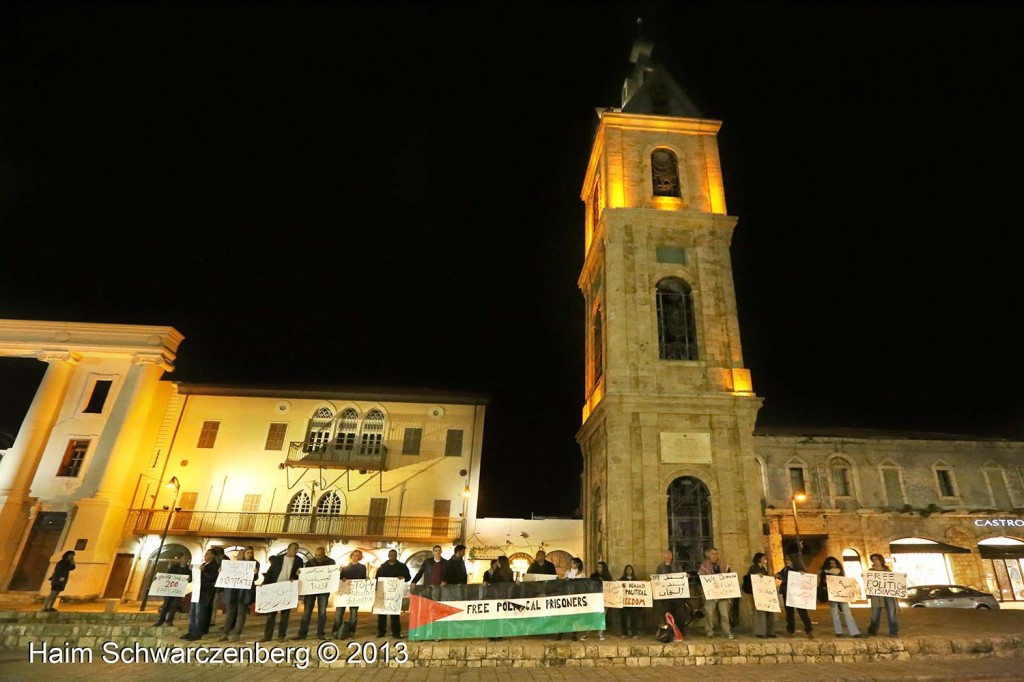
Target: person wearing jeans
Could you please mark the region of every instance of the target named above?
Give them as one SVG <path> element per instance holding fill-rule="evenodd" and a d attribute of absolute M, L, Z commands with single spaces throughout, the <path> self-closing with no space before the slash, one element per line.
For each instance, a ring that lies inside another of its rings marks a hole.
<path fill-rule="evenodd" d="M 833 601 L 828 598 L 827 579 L 828 575 L 839 576 L 845 576 L 845 571 L 837 558 L 830 556 L 825 559 L 819 577 L 818 590 L 819 601 L 827 601 L 833 624 L 835 634 L 838 638 L 843 636 L 843 619 L 845 618 L 847 632 L 849 636 L 860 638 L 862 636 L 853 617 L 849 603 L 844 601 Z"/>
<path fill-rule="evenodd" d="M 345 621 L 345 606 L 336 607 L 336 615 L 331 634 L 337 638 L 345 639 L 355 635 L 358 618 L 358 606 L 349 606 L 349 619 Z M 360 550 L 356 549 L 351 552 L 349 557 L 350 563 L 342 568 L 340 575 L 341 580 L 367 580 L 367 567 L 359 562 L 364 557 Z"/>
<path fill-rule="evenodd" d="M 706 621 L 706 633 L 708 638 L 712 638 L 714 633 L 716 614 L 718 614 L 722 630 L 729 640 L 735 638 L 731 631 L 730 621 L 731 599 L 710 599 L 704 601 L 704 606 Z M 709 575 L 732 572 L 729 565 L 720 559 L 720 554 L 718 548 L 712 547 L 705 551 L 705 559 L 698 569 L 698 575 Z"/>
<path fill-rule="evenodd" d="M 326 629 L 328 602 L 330 595 L 328 592 L 303 595 L 303 614 L 300 620 L 298 635 L 294 639 L 307 639 L 310 623 L 314 608 L 316 608 L 318 618 L 317 625 L 317 637 L 321 640 L 326 639 Z M 325 548 L 321 546 L 315 549 L 313 558 L 311 558 L 304 568 L 329 565 L 336 565 L 335 560 L 326 555 Z"/>
<path fill-rule="evenodd" d="M 897 600 L 893 597 L 870 595 L 870 601 L 871 613 L 868 633 L 871 637 L 877 635 L 880 623 L 882 609 L 885 608 L 889 637 L 897 637 L 899 633 L 899 626 L 897 616 Z M 884 571 L 891 572 L 891 568 L 886 565 L 883 556 L 879 554 L 870 555 L 871 564 L 870 571 Z"/>
<path fill-rule="evenodd" d="M 799 613 L 807 638 L 814 639 L 812 622 L 807 610 L 786 605 L 785 610 L 787 635 L 791 637 L 795 636 L 795 615 Z M 775 576 L 781 580 L 780 591 L 784 603 L 786 598 L 788 586 L 788 576 L 791 571 L 802 572 L 803 564 L 799 559 L 788 557 L 785 560 L 786 566 Z"/>

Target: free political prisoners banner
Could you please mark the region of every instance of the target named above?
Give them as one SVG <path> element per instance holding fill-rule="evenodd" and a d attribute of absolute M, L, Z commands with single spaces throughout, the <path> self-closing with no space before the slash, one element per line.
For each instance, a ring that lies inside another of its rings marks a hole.
<path fill-rule="evenodd" d="M 599 581 L 575 579 L 510 583 L 432 586 L 412 586 L 410 595 L 409 640 L 453 639 L 514 636 L 605 630 L 603 589 Z"/>
<path fill-rule="evenodd" d="M 898 598 L 907 598 L 907 578 L 905 573 L 878 571 L 866 571 L 865 576 L 865 593 L 869 596 L 884 596 Z"/>

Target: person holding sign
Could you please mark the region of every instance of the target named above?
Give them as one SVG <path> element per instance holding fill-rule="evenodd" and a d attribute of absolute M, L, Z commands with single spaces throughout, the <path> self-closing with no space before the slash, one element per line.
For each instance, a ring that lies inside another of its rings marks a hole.
<path fill-rule="evenodd" d="M 166 624 L 173 627 L 174 617 L 178 611 L 182 609 L 182 597 L 172 596 L 165 596 L 158 613 L 158 620 L 152 624 L 155 626 L 160 626 Z M 187 576 L 186 580 L 190 583 L 192 574 L 189 562 L 191 557 L 187 554 L 181 554 L 178 558 L 178 564 L 169 567 L 167 573 L 178 575 Z"/>
<path fill-rule="evenodd" d="M 775 576 L 781 580 L 780 589 L 785 601 L 786 625 L 787 633 L 789 637 L 795 636 L 795 614 L 799 614 L 808 639 L 814 639 L 813 628 L 807 609 L 790 606 L 789 601 L 786 597 L 788 593 L 788 582 L 791 572 L 802 573 L 803 565 L 799 559 L 788 557 L 785 560 L 785 567 Z"/>
<path fill-rule="evenodd" d="M 399 561 L 397 550 L 391 549 L 388 553 L 388 559 L 377 569 L 376 578 L 400 578 L 406 582 L 410 581 L 411 575 L 407 565 Z M 395 639 L 402 639 L 400 614 L 390 614 L 390 620 L 392 635 Z M 388 615 L 378 614 L 377 619 L 377 638 L 383 638 L 386 634 Z"/>
<path fill-rule="evenodd" d="M 660 622 L 666 622 L 664 614 L 671 613 L 676 624 L 682 632 L 686 620 L 683 611 L 683 599 L 662 599 L 656 601 L 659 611 Z M 674 553 L 670 550 L 665 550 L 662 554 L 662 561 L 657 567 L 654 573 L 659 575 L 666 574 L 674 574 L 683 573 L 684 571 L 681 563 L 674 561 Z"/>
<path fill-rule="evenodd" d="M 286 552 L 270 558 L 270 566 L 264 575 L 263 586 L 279 582 L 297 581 L 300 570 L 303 566 L 303 559 L 297 555 L 299 548 L 299 543 L 293 542 L 288 545 Z M 279 641 L 285 641 L 291 608 L 278 611 L 272 611 L 267 614 L 262 642 L 268 642 L 272 640 L 275 627 L 280 614 L 279 635 Z"/>
<path fill-rule="evenodd" d="M 753 612 L 753 634 L 759 638 L 775 638 L 774 629 L 774 612 L 758 610 L 755 605 Z M 756 552 L 752 558 L 752 563 L 743 581 L 743 591 L 748 594 L 753 594 L 752 575 L 768 576 L 767 555 L 762 552 Z"/>
<path fill-rule="evenodd" d="M 336 607 L 336 613 L 332 631 L 332 637 L 344 639 L 355 634 L 358 618 L 359 606 L 348 606 L 349 612 L 349 620 L 345 622 L 345 614 L 346 606 Z M 341 568 L 340 577 L 342 581 L 353 580 L 364 580 L 368 578 L 366 566 L 360 563 L 363 557 L 361 550 L 355 549 L 349 554 L 349 564 Z"/>
<path fill-rule="evenodd" d="M 637 607 L 624 607 L 621 610 L 622 638 L 631 637 L 635 639 L 638 638 L 637 626 L 640 618 L 641 609 Z M 618 581 L 634 581 L 638 580 L 631 564 L 626 564 L 623 570 L 623 574 Z"/>
<path fill-rule="evenodd" d="M 842 619 L 845 618 L 847 631 L 850 636 L 860 638 L 861 634 L 854 619 L 848 602 L 829 599 L 827 576 L 845 576 L 845 571 L 836 557 L 828 556 L 825 561 L 819 575 L 819 601 L 827 601 L 833 623 L 834 630 L 837 637 L 843 637 L 843 630 Z"/>
<path fill-rule="evenodd" d="M 731 599 L 705 599 L 706 633 L 708 638 L 712 638 L 714 634 L 715 622 L 717 612 L 722 630 L 729 639 L 736 639 L 731 630 L 730 621 Z M 710 575 L 724 573 L 731 573 L 730 566 L 720 559 L 720 553 L 717 548 L 711 547 L 705 551 L 706 558 L 698 569 L 698 575 Z"/>
<path fill-rule="evenodd" d="M 216 595 L 216 590 L 215 586 L 220 566 L 216 559 L 216 552 L 212 549 L 208 549 L 205 553 L 203 563 L 200 567 L 199 573 L 200 577 L 199 584 L 193 588 L 199 590 L 198 601 L 193 601 L 189 619 L 189 631 L 181 638 L 190 641 L 200 640 L 207 633 Z"/>
<path fill-rule="evenodd" d="M 589 576 L 591 580 L 595 580 L 602 583 L 606 581 L 611 582 L 613 578 L 608 568 L 607 563 L 600 560 L 597 564 L 597 569 Z M 611 608 L 605 607 L 605 628 L 607 629 L 610 622 Z M 605 630 L 598 630 L 597 635 L 599 640 L 603 641 L 605 638 L 604 634 Z"/>
<path fill-rule="evenodd" d="M 897 601 L 894 597 L 874 595 L 870 595 L 871 617 L 867 635 L 873 636 L 877 635 L 880 623 L 881 613 L 884 606 L 890 637 L 897 637 L 899 633 L 899 626 L 897 618 Z M 871 566 L 869 570 L 890 572 L 893 570 L 885 564 L 884 557 L 880 554 L 870 554 Z"/>
<path fill-rule="evenodd" d="M 238 641 L 244 627 L 249 611 L 249 605 L 255 604 L 255 585 L 248 588 L 225 589 L 223 594 L 227 607 L 223 634 L 220 640 Z M 260 564 L 255 560 L 254 547 L 249 546 L 237 553 L 235 558 L 239 561 L 253 562 L 253 583 L 258 579 Z"/>
<path fill-rule="evenodd" d="M 318 616 L 317 627 L 317 637 L 321 640 L 326 640 L 326 629 L 328 601 L 330 596 L 329 590 L 318 594 L 309 594 L 303 595 L 303 614 L 300 622 L 298 634 L 295 639 L 307 639 L 310 622 L 315 604 Z M 313 558 L 307 563 L 306 567 L 326 566 L 336 564 L 335 560 L 327 555 L 324 547 L 320 546 L 315 549 Z"/>

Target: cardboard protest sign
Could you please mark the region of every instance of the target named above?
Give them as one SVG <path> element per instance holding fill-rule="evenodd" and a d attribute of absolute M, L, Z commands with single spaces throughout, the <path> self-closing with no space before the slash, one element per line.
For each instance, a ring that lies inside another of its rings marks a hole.
<path fill-rule="evenodd" d="M 828 601 L 839 602 L 852 602 L 861 599 L 861 593 L 859 581 L 855 577 L 843 576 L 827 575 L 826 578 L 828 597 Z"/>
<path fill-rule="evenodd" d="M 787 575 L 787 589 L 785 602 L 786 606 L 809 610 L 815 610 L 817 602 L 817 574 L 803 573 L 792 570 Z"/>
<path fill-rule="evenodd" d="M 190 585 L 186 576 L 178 574 L 158 573 L 153 578 L 149 592 L 149 596 L 162 597 L 184 597 L 188 592 Z"/>
<path fill-rule="evenodd" d="M 658 574 L 651 574 L 652 596 L 654 600 L 669 599 L 682 599 L 690 597 L 688 573 L 682 572 L 680 573 Z"/>
<path fill-rule="evenodd" d="M 333 596 L 334 607 L 353 606 L 365 609 L 372 609 L 376 591 L 375 581 L 368 579 L 358 579 L 356 580 L 340 580 L 337 593 Z"/>
<path fill-rule="evenodd" d="M 337 592 L 340 580 L 340 565 L 325 565 L 321 566 L 302 567 L 299 572 L 299 596 L 311 595 Z"/>
<path fill-rule="evenodd" d="M 372 609 L 372 613 L 380 615 L 396 615 L 402 612 L 402 602 L 405 590 L 405 582 L 402 578 L 394 577 L 376 578 L 375 598 Z"/>
<path fill-rule="evenodd" d="M 649 608 L 653 606 L 652 588 L 650 581 L 618 581 L 621 586 L 623 607 L 647 607 Z"/>
<path fill-rule="evenodd" d="M 257 586 L 256 591 L 256 613 L 267 613 L 296 608 L 298 604 L 298 586 L 297 581 L 286 581 Z"/>
<path fill-rule="evenodd" d="M 706 575 L 700 575 L 702 588 L 705 600 L 740 598 L 740 586 L 737 572 L 725 573 Z"/>
<path fill-rule="evenodd" d="M 255 577 L 256 561 L 246 561 L 238 560 L 236 561 L 226 561 L 222 562 L 215 586 L 217 588 L 240 589 L 247 589 L 251 587 Z"/>
<path fill-rule="evenodd" d="M 607 608 L 622 608 L 622 584 L 617 581 L 604 581 L 602 584 L 603 589 L 604 603 Z"/>
<path fill-rule="evenodd" d="M 869 571 L 865 575 L 865 591 L 868 596 L 882 596 L 898 598 L 906 598 L 907 594 L 906 589 L 906 573 L 879 571 Z"/>
<path fill-rule="evenodd" d="M 779 613 L 781 612 L 781 607 L 776 579 L 772 576 L 768 575 L 751 574 L 751 584 L 754 603 L 756 610 Z"/>

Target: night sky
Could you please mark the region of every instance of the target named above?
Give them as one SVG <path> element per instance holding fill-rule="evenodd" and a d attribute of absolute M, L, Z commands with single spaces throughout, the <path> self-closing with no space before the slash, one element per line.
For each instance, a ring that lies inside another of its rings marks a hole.
<path fill-rule="evenodd" d="M 655 52 L 706 117 L 724 121 L 719 137 L 729 213 L 739 218 L 732 251 L 745 360 L 763 404 L 758 426 L 821 429 L 840 426 L 1024 438 L 1022 403 L 1019 165 L 1024 149 L 1017 103 L 1020 13 L 1010 2 L 854 3 L 391 3 L 225 2 L 59 3 L 3 2 L 0 24 L 0 318 L 171 325 L 185 335 L 172 381 L 258 385 L 384 385 L 463 390 L 489 394 L 479 512 L 482 516 L 570 516 L 579 504 L 580 450 L 575 442 L 583 401 L 583 299 L 576 285 L 583 258 L 584 205 L 579 197 L 598 106 L 617 106 L 639 15 Z M 0 432 L 16 431 L 44 366 L 37 361 L 4 359 L 0 361 Z"/>

